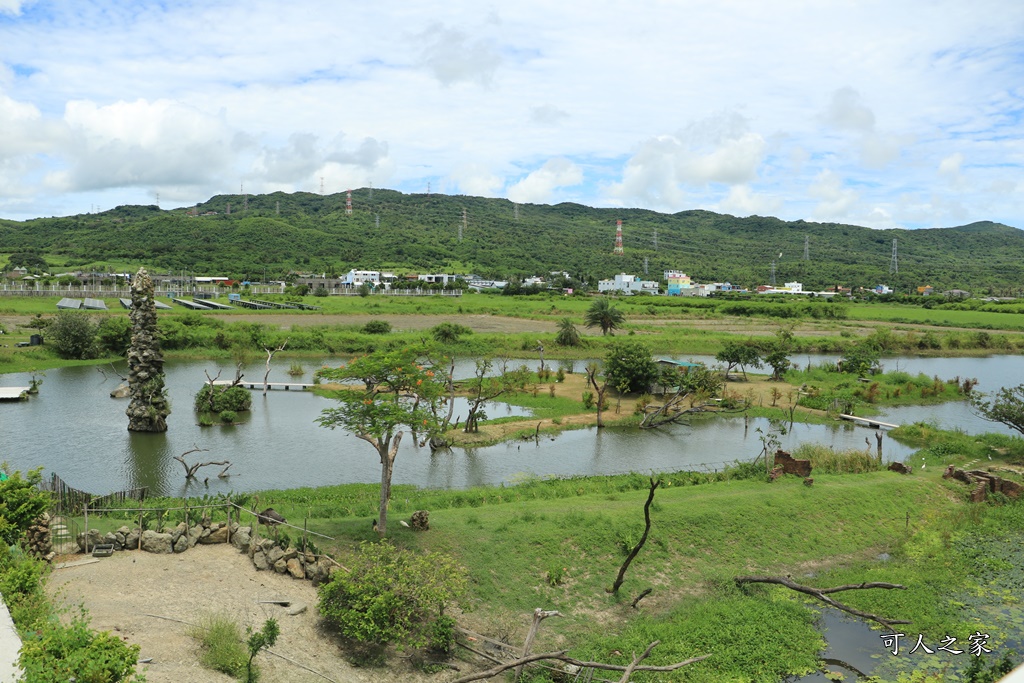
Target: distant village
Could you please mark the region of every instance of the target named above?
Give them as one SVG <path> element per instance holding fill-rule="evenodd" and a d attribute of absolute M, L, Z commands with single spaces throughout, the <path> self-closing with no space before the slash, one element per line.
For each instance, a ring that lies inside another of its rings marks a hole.
<path fill-rule="evenodd" d="M 237 280 L 224 276 L 198 276 L 188 272 L 151 273 L 158 292 L 201 292 L 214 293 L 222 289 L 258 288 L 261 293 L 291 293 L 323 296 L 354 295 L 374 293 L 443 292 L 457 295 L 464 290 L 481 291 L 526 291 L 557 290 L 566 295 L 586 293 L 594 290 L 563 271 L 554 271 L 546 275 L 529 277 L 522 280 L 501 280 L 485 279 L 473 274 L 430 273 L 426 274 L 398 274 L 385 271 L 353 269 L 342 275 L 291 273 L 287 280 L 262 282 Z M 634 295 L 704 297 L 724 294 L 755 295 L 786 295 L 828 298 L 839 296 L 851 296 L 855 293 L 848 287 L 834 286 L 818 291 L 804 289 L 802 282 L 786 282 L 781 285 L 763 284 L 751 290 L 726 282 L 698 283 L 681 270 L 665 270 L 661 281 L 643 279 L 639 276 L 622 272 L 597 282 L 597 293 L 627 296 Z M 131 273 L 103 273 L 78 271 L 59 273 L 31 273 L 24 268 L 14 268 L 4 274 L 0 292 L 15 293 L 21 291 L 67 291 L 79 288 L 91 291 L 122 289 L 130 281 Z M 969 298 L 971 293 L 960 289 L 938 292 L 929 285 L 916 287 L 916 295 L 927 296 L 936 294 L 946 298 Z M 861 288 L 857 293 L 863 295 L 890 295 L 895 293 L 888 285 L 880 284 L 871 289 Z"/>

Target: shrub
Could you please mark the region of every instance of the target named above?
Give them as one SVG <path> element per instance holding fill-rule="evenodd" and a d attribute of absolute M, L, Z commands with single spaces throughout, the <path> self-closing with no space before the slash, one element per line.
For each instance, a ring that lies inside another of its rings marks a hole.
<path fill-rule="evenodd" d="M 453 343 L 459 341 L 460 337 L 465 335 L 472 334 L 472 329 L 457 323 L 444 322 L 432 328 L 431 333 L 435 340 L 442 343 Z"/>
<path fill-rule="evenodd" d="M 3 481 L 0 481 L 0 543 L 7 546 L 15 545 L 34 520 L 48 507 L 49 497 L 37 489 L 42 479 L 41 468 L 29 471 L 25 478 L 21 477 L 20 472 L 9 473 L 5 462 L 0 469 L 10 476 Z"/>
<path fill-rule="evenodd" d="M 224 410 L 219 413 L 220 421 L 225 424 L 232 424 L 236 421 L 237 417 L 237 412 L 230 410 Z"/>
<path fill-rule="evenodd" d="M 59 356 L 65 359 L 86 359 L 95 357 L 97 352 L 96 341 L 97 327 L 88 313 L 79 311 L 61 310 L 47 329 L 46 339 L 52 345 Z"/>
<path fill-rule="evenodd" d="M 107 683 L 144 680 L 136 675 L 135 666 L 140 650 L 139 645 L 128 645 L 109 632 L 96 632 L 89 628 L 84 611 L 66 625 L 58 621 L 45 621 L 36 625 L 34 630 L 26 632 L 19 660 L 20 665 L 25 673 L 25 680 L 37 683 L 65 683 L 70 680 L 82 682 Z"/>
<path fill-rule="evenodd" d="M 384 320 L 371 320 L 363 326 L 362 331 L 367 334 L 389 334 L 392 330 L 392 325 L 388 322 Z"/>
<path fill-rule="evenodd" d="M 194 405 L 196 412 L 208 412 L 219 413 L 226 411 L 242 412 L 250 410 L 252 401 L 251 392 L 240 386 L 225 387 L 206 384 L 196 395 Z"/>
<path fill-rule="evenodd" d="M 351 573 L 335 573 L 331 581 L 319 587 L 319 608 L 321 615 L 347 638 L 357 642 L 382 644 L 397 642 L 417 649 L 429 644 L 435 624 L 443 615 L 444 609 L 464 592 L 466 585 L 466 571 L 451 558 L 439 553 L 421 554 L 397 548 L 387 542 L 362 544 L 355 558 L 349 565 Z"/>
<path fill-rule="evenodd" d="M 622 392 L 630 392 L 646 391 L 658 380 L 660 373 L 659 368 L 652 358 L 650 350 L 644 343 L 633 341 L 614 342 L 610 345 L 605 360 L 605 375 L 610 385 Z"/>

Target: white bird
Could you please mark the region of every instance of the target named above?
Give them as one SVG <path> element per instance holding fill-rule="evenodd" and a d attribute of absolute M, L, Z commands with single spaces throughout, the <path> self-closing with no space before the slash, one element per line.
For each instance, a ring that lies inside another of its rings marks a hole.
<path fill-rule="evenodd" d="M 399 522 L 403 527 L 410 528 L 410 526 L 407 522 L 403 520 L 399 520 Z"/>
<path fill-rule="evenodd" d="M 922 469 L 925 469 L 926 465 L 927 464 L 923 462 L 922 465 Z"/>

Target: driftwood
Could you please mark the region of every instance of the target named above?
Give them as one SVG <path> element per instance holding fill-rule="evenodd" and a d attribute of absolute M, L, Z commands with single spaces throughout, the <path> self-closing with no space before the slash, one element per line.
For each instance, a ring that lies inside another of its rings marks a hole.
<path fill-rule="evenodd" d="M 587 668 L 623 672 L 623 676 L 619 679 L 619 683 L 628 683 L 632 674 L 636 672 L 670 672 L 705 659 L 712 655 L 704 655 L 665 666 L 649 666 L 640 664 L 661 641 L 653 641 L 639 658 L 635 656 L 629 666 L 614 665 L 597 662 L 582 661 L 565 655 L 566 650 L 531 655 L 496 666 L 488 670 L 455 679 L 452 683 L 467 683 L 494 677 L 509 669 L 519 667 L 530 663 L 547 659 L 551 659 L 582 668 Z"/>
<path fill-rule="evenodd" d="M 707 401 L 695 403 L 691 393 L 680 390 L 671 396 L 660 406 L 649 410 L 645 409 L 645 413 L 639 425 L 643 429 L 651 429 L 676 422 L 692 414 L 704 412 L 713 407 L 715 413 L 740 412 L 746 408 L 746 403 L 741 407 L 731 410 L 725 410 L 717 405 Z M 683 403 L 688 399 L 692 400 L 689 408 L 684 408 Z"/>
<path fill-rule="evenodd" d="M 892 630 L 894 624 L 908 624 L 913 622 L 905 620 L 894 620 L 886 619 L 877 615 L 854 609 L 827 596 L 827 594 L 850 590 L 878 588 L 907 590 L 907 586 L 881 582 L 874 582 L 844 585 L 822 589 L 801 585 L 794 582 L 788 577 L 752 576 L 736 577 L 735 582 L 739 587 L 749 583 L 767 583 L 780 585 L 816 598 L 835 608 L 853 615 L 872 620 Z"/>
<path fill-rule="evenodd" d="M 185 452 L 179 456 L 172 457 L 181 463 L 185 470 L 186 480 L 193 479 L 197 471 L 203 467 L 213 465 L 224 466 L 223 470 L 216 476 L 222 478 L 230 476 L 226 474 L 232 463 L 229 461 L 218 461 L 200 462 L 190 465 L 184 460 L 184 456 L 197 452 L 205 452 L 209 449 L 202 449 L 196 446 L 192 449 Z"/>
<path fill-rule="evenodd" d="M 645 530 L 640 540 L 627 557 L 620 568 L 616 579 L 611 588 L 606 591 L 615 595 L 623 582 L 625 574 L 631 563 L 645 543 L 648 537 L 651 525 L 650 512 L 650 507 L 654 498 L 656 488 L 660 485 L 661 480 L 654 481 L 653 477 L 650 481 L 650 488 L 648 497 L 644 507 L 645 525 Z"/>

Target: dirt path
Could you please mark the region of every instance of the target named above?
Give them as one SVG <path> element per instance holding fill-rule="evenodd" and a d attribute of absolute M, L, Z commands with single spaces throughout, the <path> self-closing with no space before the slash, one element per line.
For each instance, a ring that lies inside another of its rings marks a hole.
<path fill-rule="evenodd" d="M 198 546 L 178 555 L 160 555 L 142 552 L 119 552 L 98 562 L 54 570 L 47 587 L 56 602 L 70 605 L 85 604 L 95 629 L 112 631 L 130 643 L 141 645 L 140 659 L 152 658 L 152 662 L 141 667 L 150 683 L 230 683 L 234 678 L 202 667 L 198 662 L 199 648 L 185 624 L 149 616 L 156 615 L 195 624 L 206 611 L 227 614 L 243 626 L 260 627 L 268 617 L 276 618 L 282 633 L 272 650 L 319 672 L 338 683 L 382 683 L 396 681 L 424 682 L 430 679 L 408 669 L 404 659 L 391 662 L 387 669 L 355 669 L 344 660 L 336 638 L 322 631 L 316 612 L 316 592 L 310 583 L 271 572 L 255 570 L 247 556 L 226 545 Z M 261 682 L 324 683 L 325 679 L 277 657 L 262 654 L 257 657 L 262 673 Z M 285 607 L 257 602 L 279 598 L 308 605 L 306 612 L 290 617 Z M 79 554 L 65 559 L 79 560 L 87 557 Z"/>

